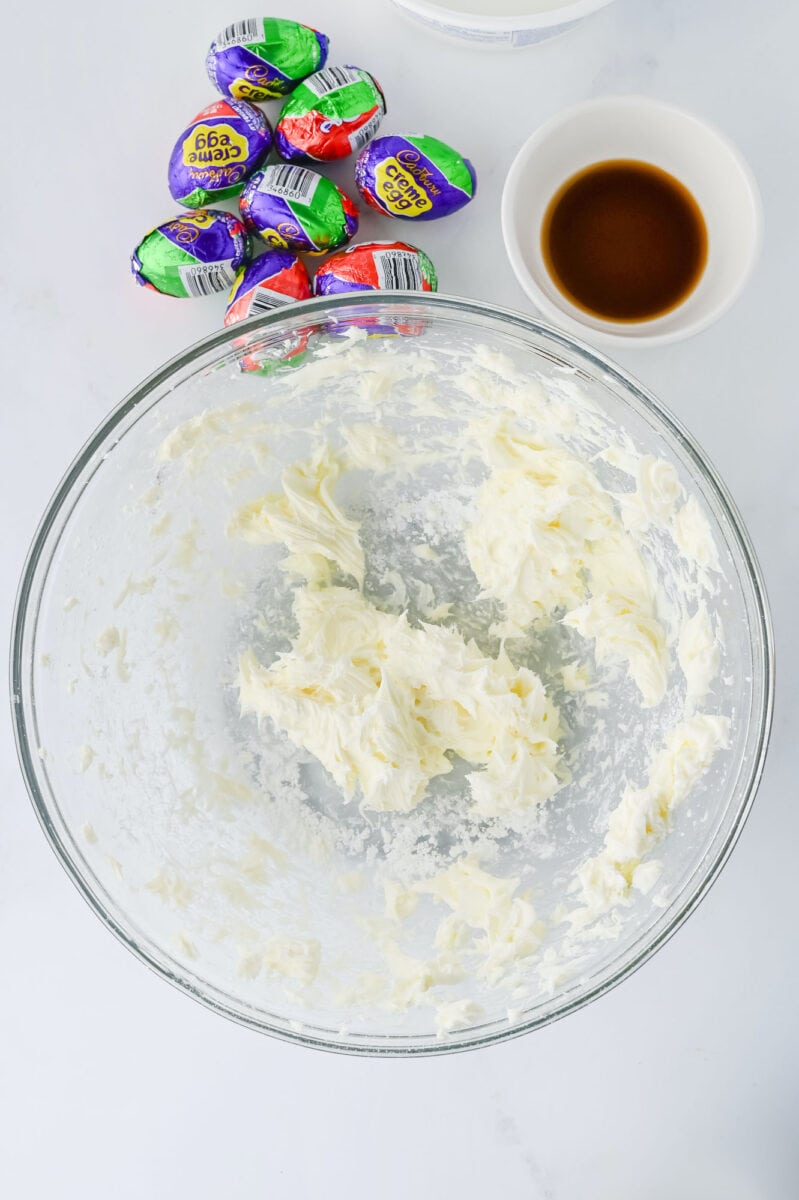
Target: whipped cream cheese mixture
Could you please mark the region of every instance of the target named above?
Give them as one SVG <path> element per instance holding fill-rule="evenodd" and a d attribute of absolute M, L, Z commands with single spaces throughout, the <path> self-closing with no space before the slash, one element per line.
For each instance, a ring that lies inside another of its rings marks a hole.
<path fill-rule="evenodd" d="M 187 910 L 181 952 L 198 967 L 204 930 L 189 927 L 190 898 L 211 886 L 237 913 L 215 937 L 235 948 L 235 971 L 247 987 L 282 986 L 293 1003 L 326 1007 L 342 1025 L 367 1012 L 428 1010 L 432 1029 L 444 1037 L 505 1007 L 513 1021 L 530 1001 L 577 974 L 594 941 L 620 936 L 624 911 L 635 904 L 664 905 L 657 848 L 729 737 L 729 722 L 711 701 L 723 659 L 722 631 L 712 603 L 720 564 L 707 519 L 670 462 L 643 453 L 589 402 L 576 379 L 530 380 L 502 356 L 483 347 L 454 363 L 446 397 L 439 388 L 440 360 L 386 338 L 378 350 L 355 332 L 281 380 L 289 406 L 320 390 L 329 398 L 278 474 L 272 449 L 293 431 L 263 417 L 256 402 L 207 412 L 173 429 L 160 446 L 159 467 L 189 481 L 233 458 L 225 536 L 256 573 L 262 568 L 269 596 L 233 578 L 224 584 L 231 606 L 256 610 L 231 652 L 226 688 L 262 775 L 224 793 L 231 823 L 247 829 L 246 847 L 203 866 L 203 879 L 165 866 L 147 886 L 164 903 Z M 175 561 L 188 577 L 195 568 L 202 531 L 161 513 L 154 536 L 175 539 Z M 135 669 L 123 628 L 97 632 L 97 652 L 113 657 L 120 674 Z M 216 778 L 190 712 L 180 724 L 197 768 Z M 334 862 L 336 900 L 323 900 L 314 879 Z M 571 841 L 585 847 L 569 870 L 548 869 Z M 339 924 L 347 922 L 365 963 L 346 960 Z M 339 933 L 326 929 L 321 909 L 333 910 Z M 166 613 L 163 641 L 178 636 Z M 258 485 L 272 463 L 271 486 Z"/>

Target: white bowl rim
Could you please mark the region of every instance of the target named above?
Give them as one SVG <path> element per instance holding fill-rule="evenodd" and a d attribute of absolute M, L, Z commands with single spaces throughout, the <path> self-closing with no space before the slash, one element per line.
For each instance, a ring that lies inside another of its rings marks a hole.
<path fill-rule="evenodd" d="M 573 22 L 577 22 L 611 4 L 615 0 L 574 0 L 555 8 L 537 13 L 522 13 L 514 15 L 500 15 L 494 16 L 444 8 L 428 0 L 393 0 L 397 6 L 409 12 L 448 27 L 457 23 L 468 29 L 490 33 L 509 33 L 554 27 Z"/>

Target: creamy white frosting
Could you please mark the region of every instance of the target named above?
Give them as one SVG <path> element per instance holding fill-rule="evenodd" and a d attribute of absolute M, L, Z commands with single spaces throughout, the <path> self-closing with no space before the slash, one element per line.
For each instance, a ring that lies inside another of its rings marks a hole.
<path fill-rule="evenodd" d="M 643 786 L 627 785 L 620 803 L 610 814 L 603 847 L 599 854 L 586 861 L 576 873 L 580 905 L 568 918 L 578 927 L 589 923 L 627 898 L 632 886 L 645 891 L 654 882 L 645 875 L 636 878 L 642 860 L 667 834 L 674 809 L 683 802 L 708 769 L 719 751 L 727 744 L 729 721 L 724 717 L 706 714 L 697 714 L 679 723 L 670 733 L 650 763 L 647 781 Z"/>
<path fill-rule="evenodd" d="M 126 683 L 130 679 L 131 669 L 127 659 L 127 631 L 113 625 L 105 628 L 98 636 L 95 643 L 95 647 L 98 654 L 105 658 L 112 654 L 114 655 L 116 670 L 119 679 Z"/>
<path fill-rule="evenodd" d="M 451 910 L 450 914 L 438 927 L 435 944 L 440 951 L 455 951 L 467 944 L 482 958 L 476 974 L 493 985 L 500 981 L 509 966 L 534 953 L 539 947 L 544 931 L 543 925 L 538 919 L 528 894 L 519 892 L 519 879 L 495 876 L 482 869 L 475 855 L 468 855 L 434 878 L 415 884 L 414 891 L 432 896 Z"/>
<path fill-rule="evenodd" d="M 363 975 L 341 1000 L 347 1005 L 380 1006 L 394 1010 L 425 1004 L 436 1009 L 436 1030 L 442 1034 L 472 1023 L 482 1015 L 482 1008 L 470 997 L 451 998 L 441 991 L 474 977 L 496 987 L 521 963 L 538 952 L 545 926 L 538 918 L 527 893 L 520 890 L 519 879 L 496 876 L 481 868 L 476 856 L 468 854 L 437 875 L 405 889 L 393 880 L 385 882 L 387 922 L 367 922 L 368 933 L 379 942 L 386 972 Z M 397 941 L 396 921 L 410 919 L 420 898 L 429 896 L 450 910 L 437 927 L 432 957 L 422 958 L 404 951 Z"/>
<path fill-rule="evenodd" d="M 337 563 L 342 571 L 353 576 L 360 586 L 363 582 L 365 568 L 363 551 L 358 536 L 358 522 L 348 519 L 333 497 L 333 490 L 343 468 L 341 460 L 328 445 L 323 445 L 309 461 L 293 464 L 284 471 L 282 479 L 283 493 L 265 495 L 238 510 L 229 525 L 228 536 L 260 544 L 281 543 L 290 551 L 285 567 L 317 585 L 328 580 L 331 563 Z"/>
<path fill-rule="evenodd" d="M 665 633 L 656 613 L 653 580 L 632 538 L 625 530 L 611 498 L 588 465 L 569 452 L 521 432 L 506 416 L 474 426 L 473 437 L 492 472 L 478 494 L 476 519 L 466 530 L 465 541 L 470 563 L 485 593 L 503 602 L 507 618 L 500 631 L 511 637 L 539 619 L 564 609 L 563 622 L 593 642 L 598 663 L 624 661 L 646 705 L 655 706 L 663 697 L 669 672 Z M 671 478 L 650 464 L 646 479 Z"/>
<path fill-rule="evenodd" d="M 637 533 L 645 533 L 653 524 L 666 529 L 673 519 L 676 506 L 685 496 L 675 467 L 670 463 L 650 455 L 632 457 L 625 465 L 635 476 L 636 490 L 617 496 L 626 528 Z M 616 465 L 623 465 L 617 457 Z"/>
<path fill-rule="evenodd" d="M 78 756 L 78 769 L 81 773 L 85 773 L 91 766 L 96 756 L 95 752 L 92 746 L 88 744 L 84 744 L 79 747 Z"/>
<path fill-rule="evenodd" d="M 262 497 L 236 513 L 228 533 L 256 543 L 282 543 L 289 551 L 283 567 L 306 582 L 293 595 L 298 630 L 290 650 L 265 667 L 251 650 L 239 658 L 240 710 L 268 719 L 321 762 L 345 796 L 372 810 L 410 813 L 423 799 L 431 780 L 452 770 L 453 753 L 476 767 L 468 776 L 473 809 L 479 816 L 512 816 L 544 802 L 558 789 L 559 716 L 534 672 L 513 665 L 504 650 L 491 658 L 453 629 L 430 623 L 410 624 L 406 613 L 383 612 L 362 593 L 365 565 L 358 522 L 347 516 L 335 498 L 335 487 L 344 469 L 387 471 L 402 462 L 402 446 L 394 434 L 366 424 L 343 429 L 343 452 L 322 444 L 312 457 L 285 470 L 282 493 Z M 591 467 L 567 450 L 524 433 L 509 411 L 468 427 L 464 442 L 489 468 L 464 535 L 468 560 L 485 594 L 500 602 L 505 615 L 498 632 L 510 637 L 553 615 L 592 644 L 597 664 L 624 664 L 646 707 L 658 704 L 666 692 L 670 662 L 666 631 L 658 615 L 655 581 L 637 540 L 653 525 L 669 532 L 699 567 L 711 566 L 715 549 L 698 507 L 689 503 L 672 465 L 618 448 L 606 460 L 634 475 L 636 488 L 615 498 L 605 490 Z M 493 987 L 539 949 L 545 928 L 518 879 L 490 874 L 473 853 L 412 886 L 385 879 L 385 923 L 370 926 L 381 947 L 387 975 L 366 975 L 349 993 L 350 1002 L 398 1007 L 434 1003 L 439 1031 L 454 1029 L 471 1011 L 469 999 L 439 1000 L 438 991 L 469 973 Z M 692 713 L 718 671 L 718 644 L 705 604 L 682 622 L 676 652 L 687 684 L 686 719 L 667 736 L 643 786 L 628 785 L 610 818 L 603 848 L 576 873 L 579 906 L 566 915 L 577 930 L 626 901 L 632 888 L 649 894 L 660 876 L 660 863 L 647 857 L 668 830 L 670 817 L 724 744 L 727 723 L 720 717 Z M 421 896 L 429 896 L 450 910 L 437 926 L 431 958 L 405 952 L 389 929 L 411 919 Z M 561 669 L 565 688 L 588 693 L 594 682 L 586 664 L 572 662 Z M 399 608 L 408 605 L 408 583 L 391 568 L 381 578 Z M 418 588 L 420 604 L 442 619 L 450 612 L 426 584 Z M 331 584 L 335 567 L 357 581 L 359 589 Z M 436 554 L 421 544 L 418 561 L 436 561 Z M 564 969 L 550 954 L 547 979 Z"/>
<path fill-rule="evenodd" d="M 272 433 L 274 426 L 257 418 L 257 407 L 251 402 L 243 402 L 223 408 L 208 409 L 175 427 L 159 446 L 158 457 L 159 462 L 182 460 L 192 473 L 199 471 L 215 451 L 226 446 L 238 447 L 245 446 L 249 456 L 256 461 L 263 460 L 268 453 L 267 435 Z M 157 497 L 144 496 L 144 502 Z"/>
<path fill-rule="evenodd" d="M 384 880 L 385 912 L 387 917 L 394 920 L 404 920 L 411 916 L 416 910 L 419 898 L 417 894 L 410 890 L 403 887 L 398 881 L 391 879 Z"/>
<path fill-rule="evenodd" d="M 295 596 L 295 614 L 300 628 L 291 650 L 270 667 L 263 667 L 252 652 L 240 657 L 239 690 L 242 712 L 272 718 L 294 743 L 316 755 L 348 798 L 359 786 L 365 807 L 380 811 L 410 811 L 421 801 L 431 778 L 452 771 L 450 752 L 484 768 L 469 775 L 474 809 L 487 816 L 529 808 L 549 798 L 557 788 L 558 715 L 533 671 L 514 667 L 503 652 L 493 660 L 453 630 L 435 625 L 410 626 L 406 616 L 381 612 L 354 588 L 328 587 L 318 591 L 300 590 Z"/>
<path fill-rule="evenodd" d="M 367 976 L 351 995 L 351 1001 L 355 1003 L 369 1003 L 378 1000 L 389 1008 L 402 1010 L 412 1006 L 430 1002 L 435 1006 L 437 1000 L 426 995 L 435 987 L 461 982 L 463 974 L 459 967 L 442 956 L 434 959 L 423 959 L 402 951 L 395 941 L 385 940 L 381 946 L 390 981 L 388 995 L 385 994 L 385 977 Z"/>
<path fill-rule="evenodd" d="M 687 685 L 687 701 L 690 706 L 702 701 L 710 689 L 719 671 L 721 647 L 709 615 L 706 604 L 701 602 L 691 617 L 686 619 L 680 632 L 677 649 L 677 657 Z"/>
<path fill-rule="evenodd" d="M 437 1032 L 442 1035 L 475 1025 L 484 1014 L 482 1007 L 468 997 L 437 1004 L 435 1022 Z"/>
<path fill-rule="evenodd" d="M 694 496 L 689 496 L 685 503 L 675 514 L 672 525 L 672 531 L 676 545 L 685 558 L 701 567 L 717 572 L 719 568 L 718 550 L 707 519 Z"/>
<path fill-rule="evenodd" d="M 364 470 L 384 470 L 403 460 L 403 448 L 397 435 L 391 430 L 377 424 L 358 423 L 341 428 L 349 464 Z"/>
<path fill-rule="evenodd" d="M 175 429 L 160 446 L 157 485 L 141 501 L 154 542 L 153 562 L 114 579 L 89 641 L 123 603 L 130 612 L 131 658 L 141 652 L 132 610 L 147 607 L 153 578 L 153 628 L 164 652 L 165 681 L 183 645 L 191 580 L 212 577 L 231 606 L 233 637 L 244 636 L 238 679 L 242 711 L 256 714 L 263 727 L 237 729 L 231 762 L 188 709 L 167 721 L 166 756 L 181 786 L 179 806 L 208 831 L 218 814 L 220 845 L 136 881 L 186 929 L 177 940 L 185 958 L 226 961 L 255 1001 L 282 989 L 315 1007 L 429 1008 L 428 1023 L 442 1036 L 506 1009 L 514 1021 L 535 996 L 579 972 L 586 945 L 616 935 L 638 917 L 629 902 L 664 904 L 657 849 L 679 807 L 725 742 L 725 721 L 705 712 L 723 647 L 714 594 L 719 557 L 701 501 L 689 496 L 672 464 L 645 454 L 585 397 L 581 382 L 558 373 L 544 385 L 486 346 L 459 360 L 446 388 L 440 358 L 405 345 L 401 355 L 357 330 L 281 381 L 281 403 L 315 421 L 266 424 L 261 400 L 201 414 Z M 229 535 L 273 552 L 226 546 L 234 566 L 214 563 L 218 530 L 192 519 L 194 496 L 208 485 L 235 497 Z M 122 625 L 99 633 L 97 652 L 128 672 Z M 637 740 L 659 748 L 642 771 L 628 765 L 622 751 Z M 307 757 L 326 769 L 350 809 L 340 808 Z M 355 494 L 366 499 L 362 530 L 347 502 Z M 258 481 L 288 460 L 280 487 Z M 176 566 L 183 575 L 177 589 L 161 585 Z M 592 825 L 596 800 L 610 816 Z M 528 665 L 539 662 L 551 696 Z M 303 398 L 321 384 L 319 403 Z M 98 758 L 85 783 L 104 770 Z M 287 577 L 273 586 L 278 561 Z M 552 701 L 563 693 L 563 720 Z"/>
<path fill-rule="evenodd" d="M 319 940 L 311 938 L 273 938 L 264 947 L 262 958 L 265 969 L 307 986 L 315 980 L 320 965 L 321 949 Z"/>
<path fill-rule="evenodd" d="M 256 979 L 263 971 L 279 976 L 288 983 L 308 987 L 316 980 L 321 960 L 321 946 L 317 939 L 307 938 L 275 937 L 258 946 L 249 948 L 242 953 L 239 960 L 238 971 L 240 978 L 250 980 Z"/>

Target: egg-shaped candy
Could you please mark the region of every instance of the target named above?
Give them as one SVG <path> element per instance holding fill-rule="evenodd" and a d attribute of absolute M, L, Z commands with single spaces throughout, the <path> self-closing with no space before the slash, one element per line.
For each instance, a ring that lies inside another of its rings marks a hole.
<path fill-rule="evenodd" d="M 455 212 L 470 202 L 476 192 L 476 174 L 471 163 L 444 142 L 426 135 L 388 135 L 375 138 L 360 153 L 355 166 L 356 183 L 363 199 L 373 208 L 386 215 L 411 220 L 433 220 Z"/>
<path fill-rule="evenodd" d="M 233 283 L 237 272 L 249 257 L 249 239 L 243 223 L 230 213 L 199 209 L 191 213 L 182 214 L 152 229 L 136 246 L 131 259 L 132 272 L 138 283 L 158 292 L 175 297 L 197 297 L 227 291 Z"/>
<path fill-rule="evenodd" d="M 356 66 L 333 66 L 319 71 L 305 79 L 283 105 L 275 132 L 278 152 L 289 161 L 333 161 L 358 152 L 375 134 L 386 112 L 385 98 L 379 84 L 370 73 Z"/>
<path fill-rule="evenodd" d="M 301 80 L 323 67 L 326 61 L 329 41 L 325 35 L 306 25 L 280 18 L 267 17 L 242 20 L 233 23 L 220 32 L 211 44 L 206 57 L 206 70 L 213 84 L 223 95 L 250 101 L 262 101 L 289 94 Z"/>
<path fill-rule="evenodd" d="M 247 227 L 270 245 L 313 255 L 326 253 L 347 243 L 357 231 L 359 220 L 358 209 L 348 195 L 331 181 L 314 171 L 300 166 L 283 164 L 269 166 L 254 174 L 246 185 L 239 202 L 240 212 Z"/>
<path fill-rule="evenodd" d="M 296 255 L 284 250 L 268 250 L 238 272 L 229 298 L 224 324 L 228 326 L 277 307 L 306 299 L 311 296 L 311 287 L 307 270 L 302 262 Z"/>
<path fill-rule="evenodd" d="M 172 198 L 191 209 L 225 199 L 239 192 L 247 179 L 264 160 L 272 145 L 272 131 L 264 115 L 250 103 L 234 100 L 220 100 L 208 106 L 195 116 L 176 142 L 169 161 L 168 182 Z"/>
<path fill-rule="evenodd" d="M 403 242 L 373 242 L 359 244 L 332 256 L 319 268 L 314 279 L 314 294 L 323 296 L 356 291 L 393 290 L 436 291 L 438 284 L 436 271 L 429 257 L 422 250 Z"/>

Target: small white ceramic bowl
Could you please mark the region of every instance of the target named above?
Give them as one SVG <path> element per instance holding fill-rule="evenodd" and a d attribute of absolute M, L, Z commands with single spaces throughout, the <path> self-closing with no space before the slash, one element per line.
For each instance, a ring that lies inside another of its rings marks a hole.
<path fill-rule="evenodd" d="M 502 228 L 507 252 L 518 280 L 541 314 L 563 328 L 589 336 L 590 341 L 616 346 L 651 346 L 680 340 L 707 328 L 729 309 L 742 292 L 758 256 L 762 227 L 762 210 L 758 186 L 745 160 L 723 134 L 688 112 L 668 104 L 642 96 L 618 96 L 589 101 L 563 111 L 535 131 L 520 150 L 507 175 L 502 202 Z M 634 159 L 652 163 L 679 179 L 694 196 L 704 215 L 708 233 L 708 259 L 699 284 L 678 307 L 659 317 L 634 323 L 603 320 L 579 309 L 560 291 L 547 270 L 541 250 L 541 225 L 549 202 L 565 180 L 590 164 L 613 159 Z"/>

